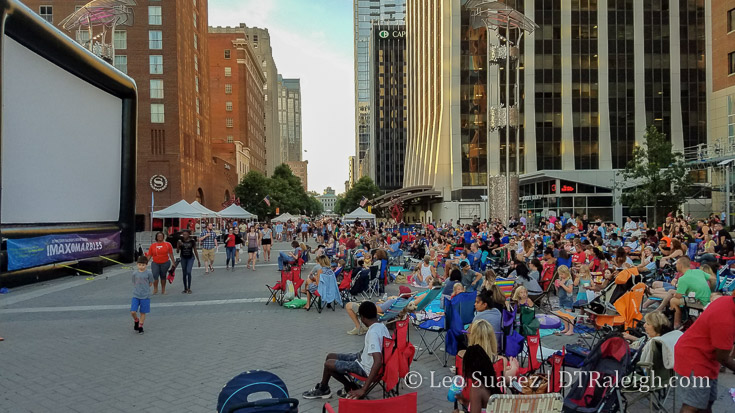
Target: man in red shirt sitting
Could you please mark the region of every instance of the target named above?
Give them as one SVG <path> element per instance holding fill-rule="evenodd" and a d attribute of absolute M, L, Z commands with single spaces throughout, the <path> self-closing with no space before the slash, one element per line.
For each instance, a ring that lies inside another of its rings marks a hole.
<path fill-rule="evenodd" d="M 675 360 L 674 369 L 679 377 L 679 393 L 683 395 L 682 413 L 711 412 L 712 405 L 717 397 L 717 381 L 721 365 L 735 372 L 735 361 L 731 358 L 730 353 L 735 343 L 735 296 L 724 296 L 712 302 L 690 328 L 684 333 L 675 346 Z"/>

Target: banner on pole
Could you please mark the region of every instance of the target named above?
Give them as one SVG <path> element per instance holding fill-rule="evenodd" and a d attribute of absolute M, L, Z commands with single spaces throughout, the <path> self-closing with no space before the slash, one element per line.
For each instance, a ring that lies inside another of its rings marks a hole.
<path fill-rule="evenodd" d="M 60 234 L 29 238 L 7 240 L 8 262 L 8 270 L 11 271 L 59 262 L 88 258 L 111 254 L 120 253 L 120 231 L 115 232 L 84 234 Z"/>

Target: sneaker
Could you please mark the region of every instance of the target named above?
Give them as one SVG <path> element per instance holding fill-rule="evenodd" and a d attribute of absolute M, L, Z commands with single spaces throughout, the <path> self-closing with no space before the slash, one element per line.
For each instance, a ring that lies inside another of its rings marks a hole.
<path fill-rule="evenodd" d="M 187 292 L 187 294 L 192 294 L 192 290 L 190 289 L 188 289 Z"/>
<path fill-rule="evenodd" d="M 143 326 L 141 326 L 143 325 L 139 326 L 138 331 L 139 334 L 143 334 L 144 332 Z"/>
<path fill-rule="evenodd" d="M 368 328 L 364 326 L 362 326 L 359 331 L 358 335 L 365 335 L 368 330 Z"/>
<path fill-rule="evenodd" d="M 185 290 L 182 291 L 182 294 L 185 294 L 189 291 L 185 289 Z"/>
<path fill-rule="evenodd" d="M 320 388 L 316 388 L 309 391 L 303 393 L 302 396 L 305 399 L 326 399 L 331 397 L 331 391 L 328 387 L 325 391 Z"/>
<path fill-rule="evenodd" d="M 336 394 L 338 398 L 345 398 L 349 396 L 349 393 L 345 388 L 338 390 Z"/>
<path fill-rule="evenodd" d="M 357 328 L 354 328 L 346 333 L 349 335 L 359 335 L 359 331 L 361 331 Z"/>
<path fill-rule="evenodd" d="M 137 331 L 138 331 L 140 327 L 139 326 L 139 321 L 134 321 L 134 330 Z"/>

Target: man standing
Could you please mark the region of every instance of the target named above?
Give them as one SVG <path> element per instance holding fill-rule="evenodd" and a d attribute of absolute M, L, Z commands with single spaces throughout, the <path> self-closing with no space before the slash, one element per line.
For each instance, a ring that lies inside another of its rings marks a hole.
<path fill-rule="evenodd" d="M 674 369 L 679 379 L 679 388 L 677 392 L 683 396 L 682 413 L 711 412 L 713 403 L 717 397 L 717 381 L 721 365 L 735 372 L 735 360 L 729 355 L 735 341 L 735 296 L 724 296 L 713 301 L 696 321 L 679 339 L 675 347 L 675 354 Z"/>
<path fill-rule="evenodd" d="M 205 263 L 205 273 L 213 272 L 214 270 L 213 266 L 215 257 L 215 250 L 217 247 L 217 243 L 216 234 L 213 229 L 212 223 L 208 223 L 206 229 L 201 232 L 199 240 L 200 240 L 202 248 L 202 256 Z"/>

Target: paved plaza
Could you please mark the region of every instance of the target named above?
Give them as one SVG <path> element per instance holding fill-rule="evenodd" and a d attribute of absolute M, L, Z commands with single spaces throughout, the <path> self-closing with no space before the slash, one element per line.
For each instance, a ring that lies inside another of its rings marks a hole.
<path fill-rule="evenodd" d="M 279 243 L 274 246 L 274 258 L 270 264 L 260 262 L 256 272 L 244 268 L 246 257 L 234 272 L 224 270 L 224 253 L 217 254 L 216 272 L 205 275 L 202 267 L 194 269 L 191 295 L 182 294 L 181 271 L 165 295 L 153 296 L 151 313 L 145 324 L 145 335 L 133 331 L 129 308 L 131 293 L 130 270 L 108 266 L 103 275 L 87 281 L 85 277 L 70 277 L 13 289 L 0 297 L 0 335 L 6 339 L 0 346 L 0 412 L 215 412 L 218 393 L 225 383 L 240 372 L 252 369 L 263 369 L 275 373 L 285 381 L 292 397 L 300 399 L 300 412 L 319 412 L 324 401 L 301 400 L 301 393 L 313 387 L 320 379 L 323 361 L 327 352 L 356 352 L 362 348 L 363 337 L 344 334 L 353 327 L 343 309 L 316 311 L 290 310 L 271 304 L 266 306 L 266 283 L 273 283 L 278 276 L 275 260 L 276 250 L 286 250 L 287 244 Z M 424 377 L 424 384 L 418 390 L 419 412 L 451 412 L 445 388 L 430 388 L 432 371 L 436 381 L 452 374 L 432 356 L 425 354 L 411 366 Z M 724 373 L 720 378 L 719 397 L 714 411 L 732 411 L 735 406 L 726 392 L 735 384 L 733 373 Z M 551 336 L 543 339 L 544 347 L 561 348 L 563 338 Z M 647 404 L 637 404 L 633 411 L 647 411 Z M 411 332 L 412 342 L 418 343 L 417 333 Z M 379 398 L 380 392 L 375 390 L 370 396 Z M 388 293 L 398 289 L 391 284 Z M 339 386 L 332 381 L 333 392 Z"/>

